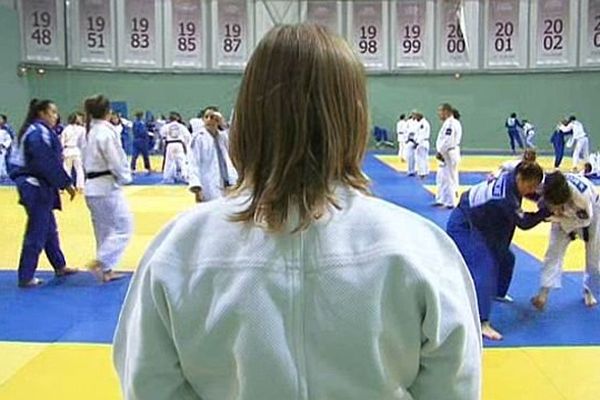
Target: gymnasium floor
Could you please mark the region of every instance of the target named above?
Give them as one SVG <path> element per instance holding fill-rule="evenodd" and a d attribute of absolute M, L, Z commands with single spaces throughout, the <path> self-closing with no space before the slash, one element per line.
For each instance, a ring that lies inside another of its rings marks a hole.
<path fill-rule="evenodd" d="M 53 279 L 50 272 L 39 273 L 49 282 L 41 288 L 27 291 L 17 289 L 15 272 L 25 219 L 24 213 L 17 204 L 14 187 L 0 187 L 0 334 L 0 400 L 30 400 L 121 399 L 117 379 L 111 364 L 111 342 L 120 307 L 130 278 L 101 286 L 86 272 L 65 280 Z M 510 292 L 515 299 L 515 304 L 496 304 L 492 316 L 496 326 L 505 334 L 505 340 L 497 344 L 485 343 L 484 362 L 484 400 L 591 400 L 600 398 L 600 375 L 598 368 L 600 357 L 600 308 L 586 310 L 581 299 L 581 271 L 583 264 L 583 247 L 581 242 L 573 243 L 566 259 L 567 274 L 563 279 L 563 289 L 553 293 L 547 310 L 543 313 L 535 312 L 529 304 L 529 299 L 537 289 L 540 262 L 547 244 L 549 225 L 543 224 L 527 232 L 518 231 L 515 237 L 517 261 L 516 273 Z M 193 199 L 183 186 L 161 186 L 159 176 L 137 176 L 136 185 L 125 188 L 135 219 L 135 235 L 124 257 L 123 270 L 132 271 L 151 239 L 166 222 L 179 212 L 194 206 Z M 369 154 L 365 162 L 365 171 L 373 181 L 373 190 L 376 195 L 408 208 L 443 226 L 450 212 L 431 207 L 434 175 L 424 181 L 406 177 L 395 156 Z M 81 267 L 93 256 L 94 247 L 90 219 L 82 197 L 71 203 L 64 201 L 64 212 L 57 213 L 63 246 L 70 265 Z M 467 185 L 476 183 L 508 157 L 466 156 L 461 167 L 461 183 Z M 42 271 L 48 271 L 48 262 L 42 257 Z M 549 159 L 542 159 L 542 164 L 549 168 Z"/>

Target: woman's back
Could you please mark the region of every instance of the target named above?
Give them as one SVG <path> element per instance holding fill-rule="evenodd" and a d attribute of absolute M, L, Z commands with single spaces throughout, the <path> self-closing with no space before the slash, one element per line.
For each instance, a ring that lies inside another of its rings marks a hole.
<path fill-rule="evenodd" d="M 152 288 L 152 294 L 134 290 L 121 318 L 141 324 L 121 327 L 115 341 L 115 362 L 125 387 L 135 388 L 129 398 L 176 398 L 188 391 L 203 399 L 461 399 L 478 399 L 480 344 L 476 305 L 471 282 L 463 262 L 451 241 L 437 227 L 412 213 L 385 202 L 345 188 L 335 190 L 342 210 L 333 210 L 305 230 L 297 233 L 269 233 L 260 227 L 231 222 L 227 217 L 241 208 L 244 198 L 216 200 L 182 216 L 158 237 L 156 250 L 145 257 L 132 285 L 136 287 L 143 281 Z M 135 348 L 152 348 L 142 359 Z M 418 375 L 422 368 L 430 369 L 430 373 Z M 145 381 L 145 385 L 135 385 L 135 380 Z M 466 320 L 471 325 L 466 328 L 460 324 Z"/>

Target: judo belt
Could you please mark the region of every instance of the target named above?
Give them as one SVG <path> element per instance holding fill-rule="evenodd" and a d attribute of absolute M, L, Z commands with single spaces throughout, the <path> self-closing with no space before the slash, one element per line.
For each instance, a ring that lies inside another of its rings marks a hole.
<path fill-rule="evenodd" d="M 111 171 L 105 170 L 106 171 L 92 172 L 87 172 L 85 175 L 87 180 L 98 178 L 104 176 L 112 176 L 112 175 Z"/>
<path fill-rule="evenodd" d="M 165 172 L 164 171 L 166 160 L 167 149 L 170 144 L 180 143 L 183 147 L 184 151 L 184 154 L 188 155 L 187 154 L 187 150 L 185 144 L 182 140 L 174 140 L 172 141 L 165 141 L 165 146 L 164 150 L 162 166 L 161 171 Z"/>

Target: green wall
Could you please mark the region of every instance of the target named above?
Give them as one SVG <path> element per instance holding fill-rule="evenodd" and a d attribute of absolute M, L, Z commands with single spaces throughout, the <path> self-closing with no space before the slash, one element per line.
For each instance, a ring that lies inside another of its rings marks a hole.
<path fill-rule="evenodd" d="M 18 77 L 16 73 L 17 68 L 20 57 L 20 51 L 19 26 L 16 12 L 0 4 L 0 113 L 8 115 L 10 121 L 15 127 L 19 125 L 29 98 L 28 82 L 24 79 Z"/>
<path fill-rule="evenodd" d="M 600 72 L 579 72 L 571 73 L 499 74 L 464 74 L 457 80 L 453 74 L 438 75 L 369 76 L 369 89 L 373 123 L 393 129 L 394 123 L 400 112 L 407 112 L 414 108 L 421 109 L 430 121 L 435 135 L 440 126 L 434 111 L 439 103 L 450 102 L 461 111 L 464 128 L 464 149 L 507 149 L 507 137 L 503 124 L 507 115 L 514 111 L 531 120 L 538 128 L 537 142 L 543 148 L 550 148 L 548 140 L 553 127 L 563 115 L 575 113 L 584 124 L 592 137 L 593 147 L 600 142 L 600 112 L 596 110 L 600 104 Z M 19 38 L 16 12 L 0 6 L 0 47 L 2 51 L 0 59 L 0 112 L 6 112 L 17 120 L 21 119 L 29 96 L 47 97 L 56 100 L 64 114 L 78 107 L 85 96 L 101 92 L 107 94 L 111 99 L 127 101 L 130 110 L 142 109 L 165 113 L 175 108 L 188 118 L 205 105 L 218 104 L 228 115 L 240 81 L 240 75 L 143 74 L 75 71 L 50 69 L 41 77 L 30 71 L 26 78 L 17 78 L 16 73 L 19 57 Z"/>

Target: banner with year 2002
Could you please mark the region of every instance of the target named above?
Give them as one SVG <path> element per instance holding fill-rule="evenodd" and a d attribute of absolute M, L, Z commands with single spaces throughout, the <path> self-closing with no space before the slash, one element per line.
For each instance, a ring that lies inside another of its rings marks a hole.
<path fill-rule="evenodd" d="M 60 0 L 21 0 L 17 3 L 20 19 L 21 41 L 21 47 L 22 61 L 30 63 L 37 63 L 59 65 L 65 65 L 64 24 L 64 1 Z"/>
<path fill-rule="evenodd" d="M 562 0 L 533 0 L 531 4 L 532 37 L 531 44 L 531 67 L 571 67 L 576 65 L 577 30 L 578 22 L 577 14 L 578 8 L 578 1 Z"/>

